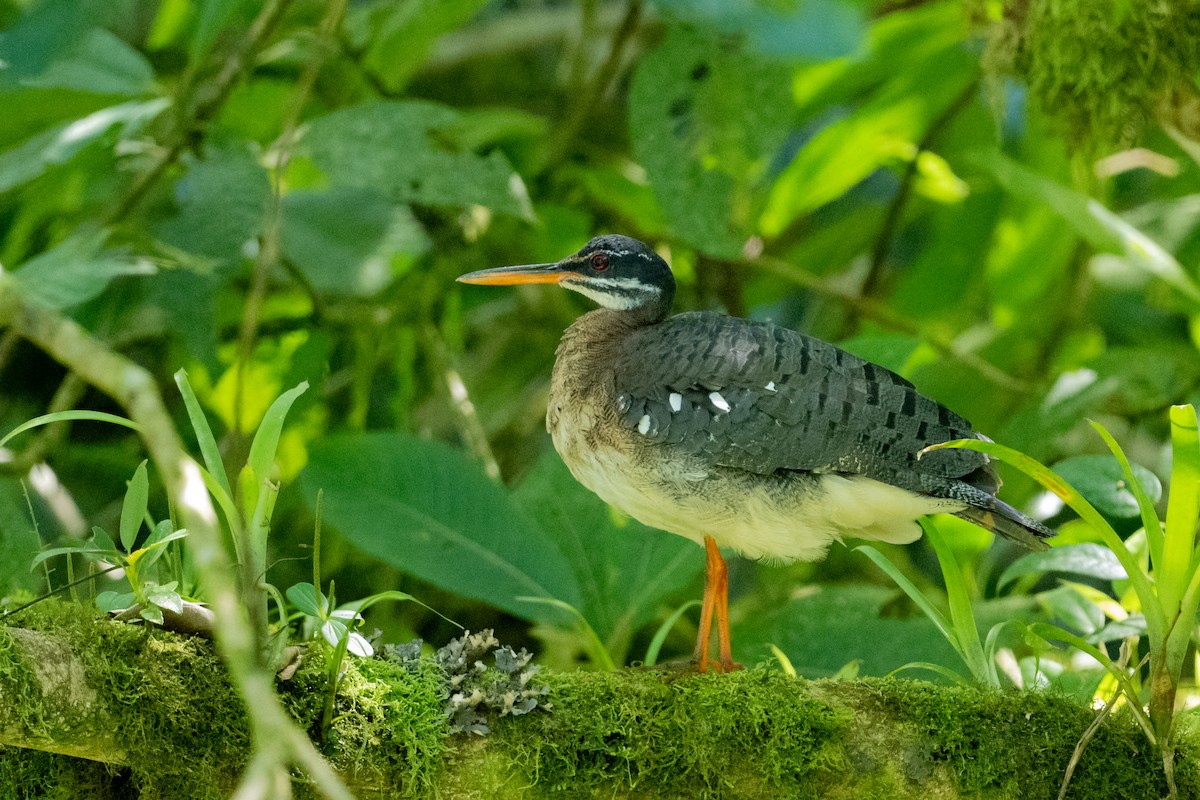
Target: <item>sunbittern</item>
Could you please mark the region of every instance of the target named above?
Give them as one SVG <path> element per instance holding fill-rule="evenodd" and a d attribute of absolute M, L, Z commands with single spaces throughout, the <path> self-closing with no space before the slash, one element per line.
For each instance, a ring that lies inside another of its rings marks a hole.
<path fill-rule="evenodd" d="M 628 236 L 608 235 L 594 238 L 578 252 L 556 263 L 486 269 L 460 276 L 460 282 L 490 285 L 554 283 L 588 296 L 602 307 L 583 315 L 565 331 L 556 353 L 546 422 L 556 448 L 574 476 L 603 499 L 646 524 L 705 544 L 707 573 L 695 659 L 698 671 L 707 670 L 712 620 L 717 621 L 720 671 L 735 669 L 729 635 L 727 569 L 718 547 L 779 562 L 820 559 L 833 541 L 846 537 L 908 544 L 921 536 L 916 518 L 938 512 L 953 514 L 1037 550 L 1053 532 L 997 498 L 998 478 L 986 455 L 964 449 L 920 453 L 925 446 L 961 438 L 982 438 L 963 417 L 919 393 L 907 379 L 825 342 L 775 325 L 709 312 L 691 312 L 668 317 L 676 287 L 670 268 L 652 248 Z"/>

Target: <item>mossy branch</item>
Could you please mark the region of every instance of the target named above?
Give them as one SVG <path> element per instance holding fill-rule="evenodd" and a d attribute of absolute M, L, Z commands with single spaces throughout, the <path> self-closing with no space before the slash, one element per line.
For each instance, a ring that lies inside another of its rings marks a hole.
<path fill-rule="evenodd" d="M 699 675 L 658 670 L 545 674 L 552 709 L 490 720 L 487 736 L 448 735 L 445 677 L 429 659 L 407 664 L 355 659 L 342 679 L 326 755 L 359 797 L 542 798 L 755 798 L 810 797 L 1054 799 L 1069 765 L 1076 761 L 1066 798 L 1114 797 L 1156 800 L 1164 793 L 1162 772 L 1153 750 L 1129 718 L 1115 713 L 1095 725 L 1095 711 L 1072 699 L 1041 692 L 1000 692 L 898 680 L 804 681 L 759 668 L 729 675 Z M 0 735 L 0 755 L 0 793 L 39 770 L 54 775 L 60 787 L 98 779 L 86 758 L 127 766 L 106 779 L 150 796 L 226 797 L 235 774 L 250 760 L 246 773 L 269 781 L 248 752 L 250 723 L 208 642 L 171 633 L 99 620 L 64 602 L 27 611 L 26 628 L 0 630 Z M 295 677 L 279 686 L 289 712 L 304 728 L 316 725 L 328 683 L 320 650 L 311 647 Z M 1200 729 L 1183 733 L 1177 776 L 1182 797 L 1200 792 Z M 291 787 L 299 798 L 314 795 L 313 785 L 297 781 Z M 30 747 L 71 755 L 50 759 Z M 1091 738 L 1080 756 L 1075 747 L 1086 732 Z"/>

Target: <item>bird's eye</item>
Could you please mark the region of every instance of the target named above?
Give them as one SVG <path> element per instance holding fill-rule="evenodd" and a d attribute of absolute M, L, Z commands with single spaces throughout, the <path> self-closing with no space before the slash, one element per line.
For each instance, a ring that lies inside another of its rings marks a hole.
<path fill-rule="evenodd" d="M 593 253 L 590 258 L 590 262 L 593 269 L 597 271 L 602 271 L 608 268 L 609 264 L 608 257 L 602 253 Z"/>

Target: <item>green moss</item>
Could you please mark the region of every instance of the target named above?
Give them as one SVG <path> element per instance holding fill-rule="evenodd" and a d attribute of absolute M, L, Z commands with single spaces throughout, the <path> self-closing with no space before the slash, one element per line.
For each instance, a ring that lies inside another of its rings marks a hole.
<path fill-rule="evenodd" d="M 113 771 L 102 764 L 50 753 L 10 747 L 0 747 L 0 795 L 9 800 L 97 800 L 114 796 Z"/>
<path fill-rule="evenodd" d="M 1200 70 L 1200 14 L 1192 0 L 972 0 L 978 18 L 989 19 L 991 34 L 987 62 L 992 72 L 1016 74 L 1027 82 L 1034 97 L 1048 114 L 1060 120 L 1076 143 L 1090 150 L 1105 150 L 1132 142 L 1158 113 L 1181 94 L 1195 94 L 1195 76 Z"/>
<path fill-rule="evenodd" d="M 5 710 L 14 723 L 37 736 L 53 739 L 79 737 L 77 716 L 81 702 L 114 715 L 101 721 L 95 736 L 113 740 L 129 761 L 127 778 L 133 790 L 145 796 L 225 797 L 247 749 L 248 735 L 243 714 L 238 711 L 214 716 L 213 709 L 240 709 L 240 703 L 210 642 L 145 627 L 109 622 L 92 609 L 49 600 L 5 621 L 5 625 L 44 633 L 63 643 L 72 656 L 73 668 L 82 665 L 82 675 L 69 675 L 68 685 L 76 692 L 92 694 L 67 698 L 43 690 L 35 675 L 36 670 L 17 656 L 22 648 L 18 632 L 0 631 L 0 693 L 22 699 Z M 45 672 L 45 662 L 35 666 Z"/>
<path fill-rule="evenodd" d="M 1069 699 L 1052 695 L 942 687 L 916 681 L 882 680 L 806 682 L 758 669 L 718 676 L 636 669 L 612 673 L 543 673 L 554 709 L 491 720 L 492 734 L 448 736 L 446 676 L 430 658 L 405 664 L 353 659 L 346 662 L 330 734 L 322 749 L 361 797 L 550 798 L 874 798 L 881 800 L 969 796 L 987 799 L 1054 800 L 1070 757 L 1095 712 Z M 114 713 L 95 737 L 106 736 L 127 754 L 128 768 L 113 768 L 63 756 L 0 748 L 0 798 L 227 797 L 248 752 L 244 715 L 208 642 L 111 622 L 65 604 L 45 604 L 18 624 L 69 644 L 83 666 L 80 691 L 93 691 L 98 706 Z M 1067 797 L 1159 800 L 1166 792 L 1160 761 L 1132 721 L 1116 716 L 1105 723 L 1084 751 Z M 71 704 L 44 693 L 34 672 L 11 659 L 25 653 L 29 635 L 0 629 L 0 727 L 12 730 L 19 724 L 46 737 L 64 731 L 87 746 L 93 732 L 65 726 Z M 294 678 L 279 685 L 285 703 L 302 726 L 317 735 L 328 686 L 321 648 L 311 646 Z M 1181 798 L 1200 796 L 1200 725 L 1194 715 L 1183 717 L 1176 773 Z M 297 782 L 297 796 L 312 797 L 311 787 Z"/>
<path fill-rule="evenodd" d="M 427 658 L 413 669 L 375 659 L 351 661 L 341 683 L 327 753 L 341 771 L 355 775 L 355 783 L 388 786 L 387 797 L 427 796 L 438 778 L 449 743 L 442 673 Z"/>
<path fill-rule="evenodd" d="M 1001 797 L 1056 798 L 1068 763 L 1082 734 L 1094 718 L 1094 712 L 1067 698 L 1038 692 L 1004 692 L 958 687 L 941 687 L 917 681 L 865 681 L 848 685 L 877 691 L 878 704 L 899 722 L 909 725 L 927 750 L 930 769 L 946 768 L 959 792 Z M 1092 798 L 1158 798 L 1166 795 L 1166 784 L 1157 755 L 1132 719 L 1116 716 L 1100 729 L 1088 744 L 1074 773 L 1067 797 L 1088 800 Z"/>
<path fill-rule="evenodd" d="M 547 796 L 582 797 L 600 791 L 607 796 L 720 798 L 736 786 L 738 797 L 778 797 L 783 787 L 801 787 L 814 771 L 845 768 L 837 744 L 849 718 L 809 695 L 805 682 L 758 670 L 725 675 L 693 675 L 656 671 L 547 675 L 555 710 L 499 723 L 494 730 L 492 748 L 499 748 L 529 778 L 545 788 Z"/>

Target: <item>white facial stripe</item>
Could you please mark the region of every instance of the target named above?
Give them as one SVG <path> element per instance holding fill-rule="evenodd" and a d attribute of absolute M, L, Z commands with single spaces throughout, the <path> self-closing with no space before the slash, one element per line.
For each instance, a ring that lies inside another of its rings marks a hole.
<path fill-rule="evenodd" d="M 567 277 L 562 280 L 560 285 L 585 295 L 604 307 L 614 310 L 629 310 L 646 304 L 648 297 L 657 296 L 661 293 L 659 287 L 645 284 L 633 278 L 598 278 L 574 279 Z"/>

